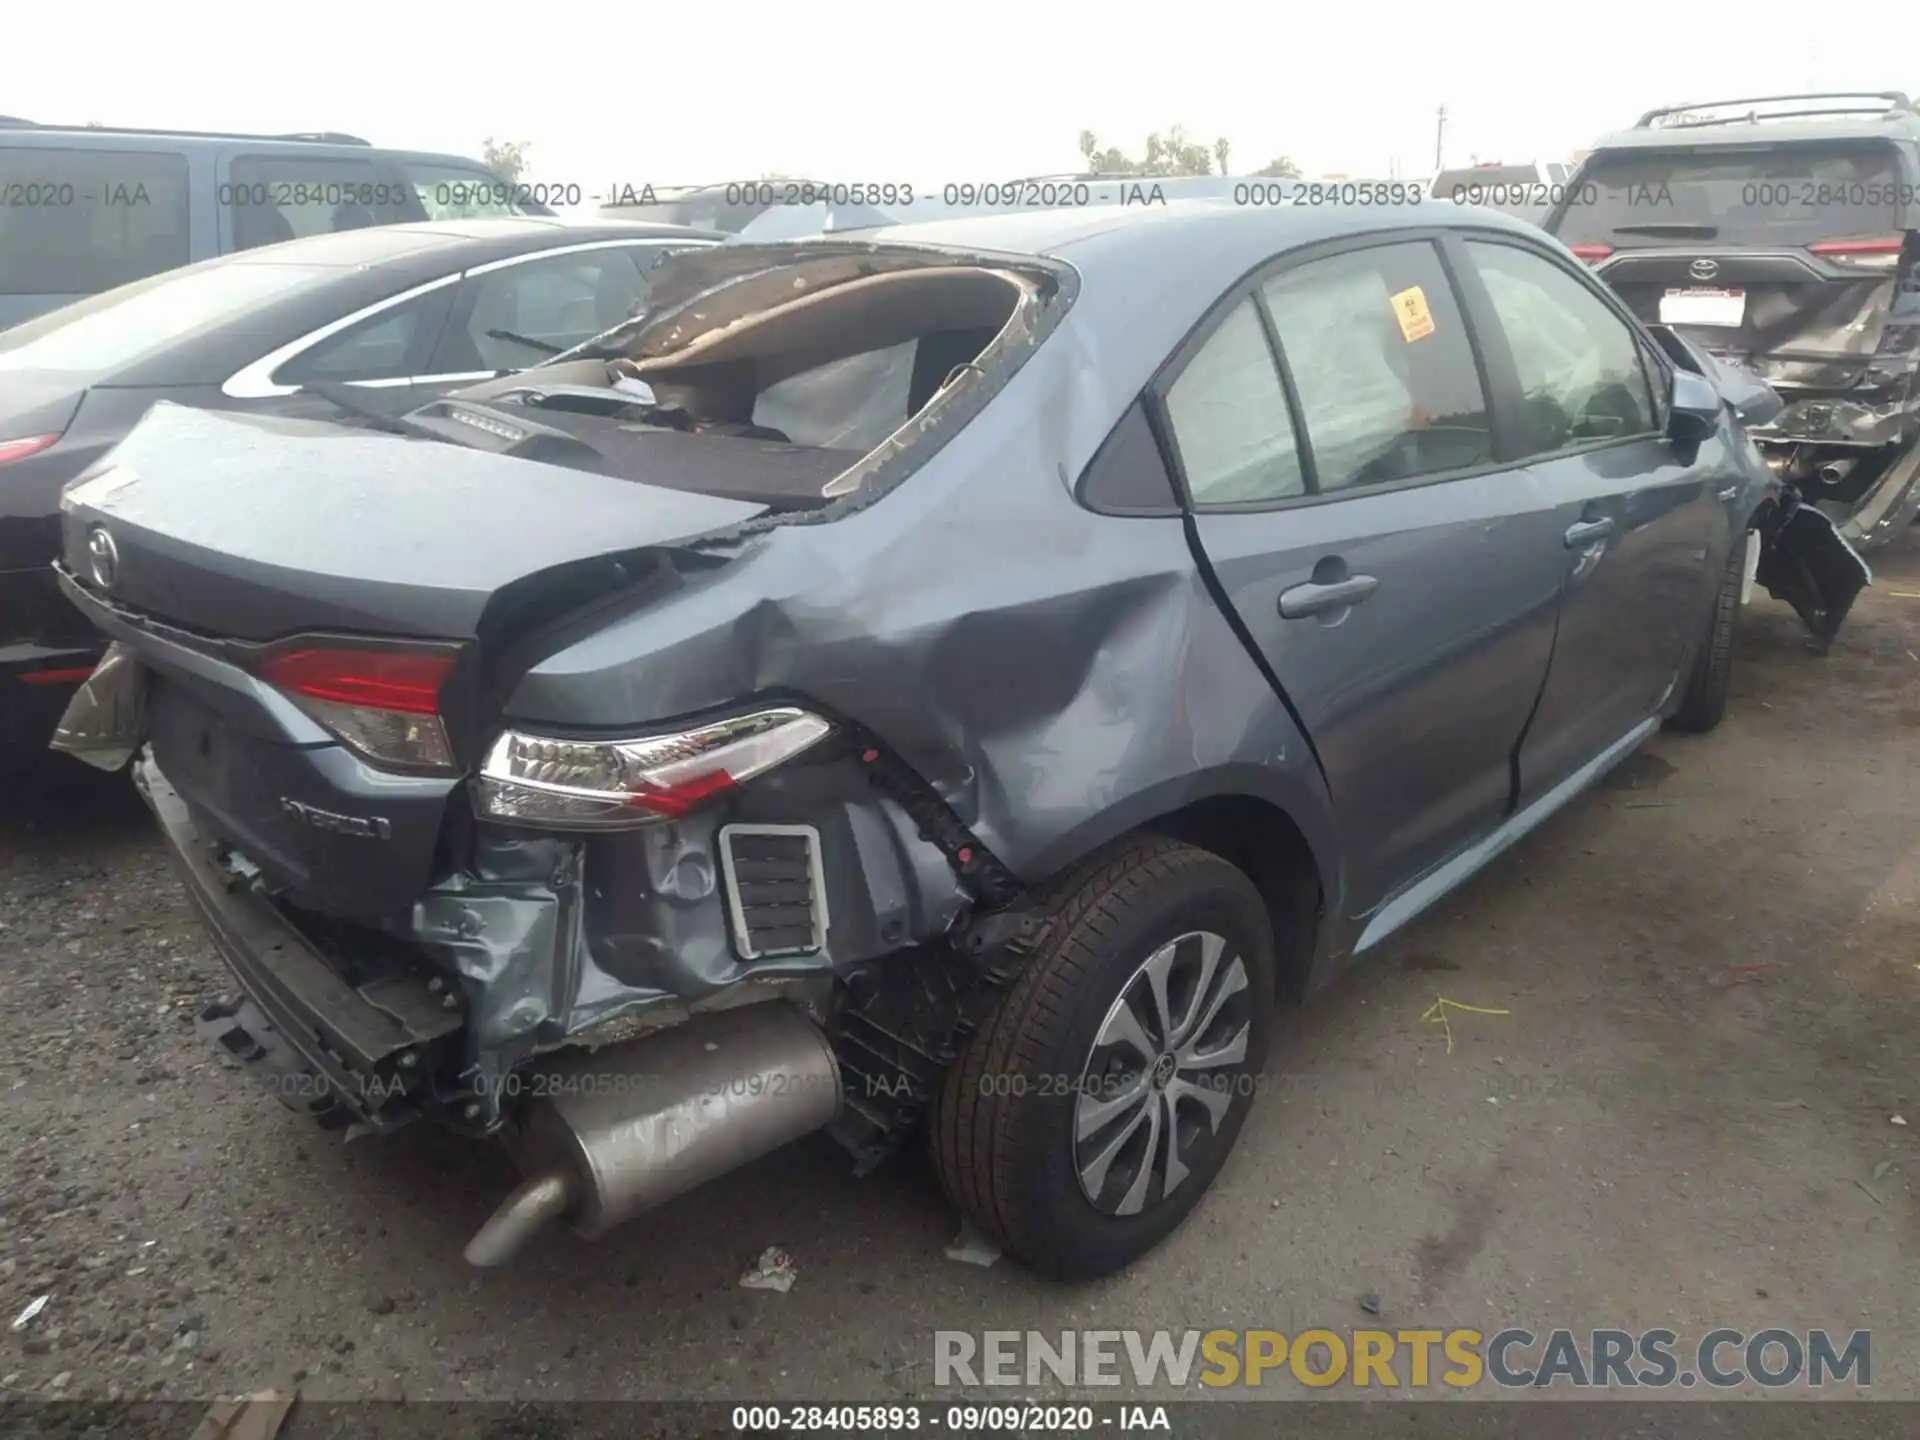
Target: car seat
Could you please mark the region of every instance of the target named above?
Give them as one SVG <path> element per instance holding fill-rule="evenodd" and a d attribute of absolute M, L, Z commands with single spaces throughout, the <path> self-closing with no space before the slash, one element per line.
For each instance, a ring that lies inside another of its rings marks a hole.
<path fill-rule="evenodd" d="M 292 240 L 295 236 L 292 226 L 285 216 L 275 205 L 248 205 L 236 207 L 234 213 L 234 242 L 236 250 L 245 250 Z"/>

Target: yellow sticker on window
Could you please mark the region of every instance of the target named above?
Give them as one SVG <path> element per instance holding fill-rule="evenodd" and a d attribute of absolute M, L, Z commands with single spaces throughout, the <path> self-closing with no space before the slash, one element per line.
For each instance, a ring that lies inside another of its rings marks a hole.
<path fill-rule="evenodd" d="M 1413 343 L 1433 333 L 1436 328 L 1422 287 L 1415 286 L 1390 296 L 1390 301 L 1404 339 L 1407 343 Z"/>

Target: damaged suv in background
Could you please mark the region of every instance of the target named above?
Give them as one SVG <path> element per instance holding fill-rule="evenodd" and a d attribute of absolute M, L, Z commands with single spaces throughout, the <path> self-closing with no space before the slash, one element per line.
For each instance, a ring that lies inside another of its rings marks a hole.
<path fill-rule="evenodd" d="M 1777 419 L 1753 432 L 1786 483 L 1837 521 L 1848 538 L 1869 549 L 1904 531 L 1920 508 L 1920 111 L 1899 91 L 1873 94 L 1772 96 L 1652 110 L 1631 129 L 1598 142 L 1544 226 L 1588 262 L 1645 322 L 1669 324 L 1696 346 L 1754 370 L 1786 402 Z"/>
<path fill-rule="evenodd" d="M 1661 725 L 1710 730 L 1725 708 L 1747 532 L 1778 514 L 1777 484 L 1744 432 L 1730 373 L 1640 324 L 1562 248 L 1520 221 L 1474 212 L 1196 205 L 1020 214 L 670 257 L 655 274 L 645 314 L 548 364 L 360 425 L 160 408 L 63 498 L 62 589 L 114 643 L 65 718 L 58 746 L 111 768 L 128 758 L 240 991 L 201 1017 L 212 1042 L 275 1075 L 325 1123 L 388 1130 L 421 1117 L 510 1146 L 527 1177 L 467 1246 L 475 1264 L 500 1264 L 557 1219 L 590 1236 L 800 1135 L 825 1129 L 867 1168 L 924 1128 L 955 1203 L 1023 1262 L 1061 1277 L 1112 1272 L 1169 1234 L 1219 1174 L 1254 1098 L 1279 996 L 1296 996 L 1390 936 L 1581 792 Z M 1821 526 L 1780 530 L 1779 549 L 1808 561 L 1845 546 Z"/>

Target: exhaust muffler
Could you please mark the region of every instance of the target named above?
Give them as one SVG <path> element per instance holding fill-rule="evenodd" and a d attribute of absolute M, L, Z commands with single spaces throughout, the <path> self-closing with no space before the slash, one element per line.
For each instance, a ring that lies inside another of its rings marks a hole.
<path fill-rule="evenodd" d="M 1845 480 L 1857 463 L 1856 458 L 1843 458 L 1822 463 L 1818 468 L 1817 476 L 1824 485 L 1837 486 Z"/>
<path fill-rule="evenodd" d="M 831 1123 L 842 1099 L 837 1060 L 823 1032 L 794 1007 L 776 1000 L 710 1013 L 667 1031 L 596 1051 L 559 1055 L 540 1067 L 539 1097 L 529 1104 L 515 1152 L 528 1178 L 481 1227 L 463 1252 L 471 1264 L 488 1269 L 506 1263 L 543 1227 L 562 1218 L 582 1237 L 593 1239 L 640 1213 Z"/>

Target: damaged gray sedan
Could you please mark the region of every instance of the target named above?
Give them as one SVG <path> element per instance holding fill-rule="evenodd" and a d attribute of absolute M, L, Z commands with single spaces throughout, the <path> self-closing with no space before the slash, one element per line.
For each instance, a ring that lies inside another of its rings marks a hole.
<path fill-rule="evenodd" d="M 1025 1263 L 1063 1277 L 1112 1272 L 1170 1233 L 1218 1176 L 1252 1103 L 1277 1001 L 1320 984 L 1455 888 L 1667 723 L 1704 731 L 1724 709 L 1749 529 L 1764 535 L 1761 577 L 1806 571 L 1843 590 L 1866 578 L 1829 524 L 1792 522 L 1740 419 L 1731 374 L 1638 324 L 1564 249 L 1527 225 L 1449 207 L 1365 212 L 1198 205 L 998 217 L 674 258 L 657 272 L 646 315 L 555 361 L 392 418 L 343 410 L 338 424 L 158 409 L 64 500 L 63 589 L 115 643 L 68 713 L 59 746 L 135 773 L 239 989 L 202 1017 L 207 1035 L 325 1123 L 387 1130 L 422 1117 L 512 1146 L 528 1177 L 467 1247 L 475 1264 L 498 1264 L 555 1220 L 590 1236 L 794 1138 L 824 1128 L 867 1168 L 924 1131 L 955 1203 Z"/>

